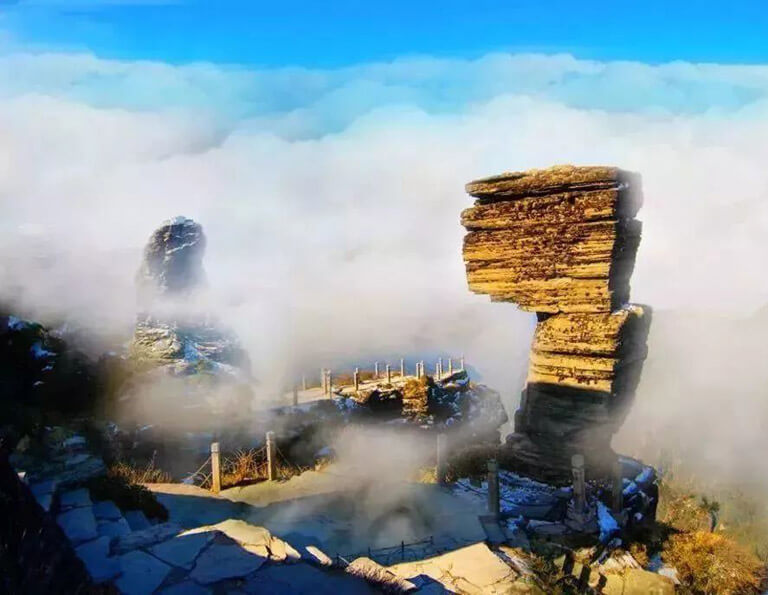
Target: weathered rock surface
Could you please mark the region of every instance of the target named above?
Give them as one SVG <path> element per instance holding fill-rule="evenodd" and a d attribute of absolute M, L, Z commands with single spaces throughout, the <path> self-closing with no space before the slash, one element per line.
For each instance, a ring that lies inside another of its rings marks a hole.
<path fill-rule="evenodd" d="M 499 427 L 508 421 L 499 393 L 483 385 L 472 383 L 467 372 L 462 370 L 440 379 L 428 375 L 419 379 L 414 377 L 383 379 L 376 379 L 361 384 L 357 389 L 352 385 L 335 389 L 336 403 L 350 421 L 363 421 L 373 418 L 377 423 L 386 422 L 409 424 L 428 429 L 444 430 L 450 428 L 480 437 L 497 432 Z"/>
<path fill-rule="evenodd" d="M 644 361 L 647 351 L 646 343 L 651 314 L 647 307 L 633 305 L 622 308 L 610 314 L 563 314 L 551 317 L 537 324 L 531 352 L 528 384 L 545 383 L 599 391 L 615 395 L 626 390 L 631 374 L 630 366 Z"/>
<path fill-rule="evenodd" d="M 464 257 L 470 289 L 477 293 L 489 294 L 494 301 L 513 301 L 525 310 L 540 312 L 609 312 L 629 299 L 629 281 L 640 236 L 641 224 L 632 218 L 641 203 L 634 191 L 636 176 L 613 168 L 560 166 L 544 170 L 506 174 L 469 183 L 466 191 L 479 198 L 475 206 L 462 213 L 462 222 L 469 231 L 464 241 Z"/>
<path fill-rule="evenodd" d="M 206 244 L 202 226 L 191 219 L 182 216 L 178 216 L 163 223 L 152 235 L 144 250 L 144 257 L 136 279 L 137 289 L 140 305 L 149 306 L 159 297 L 182 296 L 198 290 L 205 282 L 205 275 L 202 264 Z"/>
<path fill-rule="evenodd" d="M 250 401 L 250 361 L 234 333 L 222 327 L 204 306 L 205 275 L 202 264 L 206 242 L 201 225 L 188 218 L 177 217 L 164 223 L 150 236 L 136 280 L 139 308 L 133 339 L 129 347 L 129 360 L 135 372 L 121 390 L 124 421 L 142 424 L 151 423 L 195 430 L 202 413 L 221 413 L 242 408 L 243 403 Z M 153 419 L 144 419 L 141 413 L 149 409 L 154 413 Z"/>
<path fill-rule="evenodd" d="M 616 457 L 610 448 L 611 438 L 623 420 L 635 390 L 645 357 L 650 315 L 649 307 L 629 305 L 629 283 L 642 226 L 633 218 L 640 206 L 639 176 L 611 167 L 557 166 L 549 169 L 505 174 L 468 183 L 467 192 L 477 198 L 475 206 L 463 212 L 462 222 L 468 230 L 464 243 L 464 257 L 470 290 L 491 295 L 493 301 L 512 301 L 525 310 L 537 311 L 538 321 L 531 350 L 527 383 L 515 421 L 515 433 L 507 438 L 518 471 L 546 481 L 569 481 L 571 455 L 584 454 L 590 474 L 606 474 Z"/>

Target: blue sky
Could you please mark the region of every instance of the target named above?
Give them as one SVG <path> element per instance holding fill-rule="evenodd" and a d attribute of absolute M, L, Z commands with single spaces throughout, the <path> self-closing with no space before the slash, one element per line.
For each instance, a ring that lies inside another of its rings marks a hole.
<path fill-rule="evenodd" d="M 103 58 L 158 60 L 173 63 L 204 61 L 269 66 L 300 65 L 310 67 L 333 67 L 413 55 L 474 58 L 492 51 L 552 53 L 568 52 L 577 57 L 601 60 L 632 60 L 655 63 L 677 60 L 726 63 L 763 63 L 768 61 L 768 3 L 762 0 L 675 2 L 654 0 L 636 1 L 517 1 L 462 0 L 365 2 L 356 1 L 308 2 L 289 0 L 278 2 L 178 0 L 0 0 L 0 27 L 13 45 L 41 49 L 88 50 Z"/>

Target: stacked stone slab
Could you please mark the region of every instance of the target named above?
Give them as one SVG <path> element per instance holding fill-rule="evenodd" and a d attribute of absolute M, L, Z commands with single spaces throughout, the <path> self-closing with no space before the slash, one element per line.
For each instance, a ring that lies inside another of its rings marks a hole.
<path fill-rule="evenodd" d="M 461 222 L 467 229 L 463 251 L 470 290 L 490 296 L 493 301 L 514 302 L 523 310 L 536 312 L 538 320 L 531 351 L 528 379 L 515 420 L 515 432 L 508 437 L 509 458 L 519 472 L 545 481 L 560 482 L 570 478 L 570 457 L 577 453 L 585 455 L 588 473 L 594 476 L 607 474 L 616 455 L 610 449 L 611 438 L 621 424 L 634 393 L 646 351 L 650 308 L 629 304 L 630 280 L 642 227 L 634 217 L 641 204 L 639 176 L 613 167 L 556 166 L 548 169 L 504 174 L 471 182 L 465 188 L 476 200 L 475 205 L 462 213 Z"/>

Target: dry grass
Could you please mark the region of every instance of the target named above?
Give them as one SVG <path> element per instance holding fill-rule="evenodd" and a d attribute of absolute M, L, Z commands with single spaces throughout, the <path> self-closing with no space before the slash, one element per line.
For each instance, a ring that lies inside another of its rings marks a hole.
<path fill-rule="evenodd" d="M 759 559 L 748 550 L 733 540 L 721 534 L 704 531 L 696 531 L 691 533 L 681 533 L 670 538 L 665 545 L 662 556 L 665 562 L 675 567 L 682 582 L 696 593 L 715 593 L 729 595 L 758 593 L 765 575 L 765 570 Z"/>
<path fill-rule="evenodd" d="M 172 481 L 171 475 L 155 466 L 154 456 L 147 464 L 142 466 L 130 461 L 119 461 L 110 466 L 107 474 L 109 477 L 120 478 L 131 484 L 160 483 L 168 483 Z"/>
<path fill-rule="evenodd" d="M 648 554 L 648 549 L 646 545 L 641 543 L 631 543 L 628 549 L 629 553 L 638 563 L 642 567 L 646 569 L 650 561 L 650 558 Z"/>
<path fill-rule="evenodd" d="M 268 471 L 266 455 L 266 449 L 262 447 L 258 449 L 247 449 L 235 451 L 231 456 L 222 459 L 221 484 L 222 489 L 258 482 L 268 479 Z M 278 459 L 276 467 L 277 478 L 284 480 L 299 474 L 305 470 L 285 460 L 278 453 Z M 209 477 L 202 485 L 209 488 L 211 481 Z"/>
<path fill-rule="evenodd" d="M 226 458 L 222 461 L 221 478 L 221 482 L 222 488 L 232 487 L 249 482 L 258 480 L 266 476 L 267 472 L 266 467 L 266 453 L 264 448 L 259 449 L 245 450 L 238 450 L 230 457 Z"/>

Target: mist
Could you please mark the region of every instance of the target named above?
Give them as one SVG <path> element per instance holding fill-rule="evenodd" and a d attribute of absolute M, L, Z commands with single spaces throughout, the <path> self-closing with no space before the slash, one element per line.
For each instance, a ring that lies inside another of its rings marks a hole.
<path fill-rule="evenodd" d="M 766 316 L 751 318 L 768 300 L 768 277 L 760 273 L 768 220 L 768 69 L 762 67 L 581 61 L 569 56 L 491 55 L 472 62 L 421 58 L 328 71 L 297 69 L 262 71 L 206 64 L 188 65 L 109 61 L 81 54 L 18 54 L 0 58 L 0 301 L 24 316 L 78 328 L 94 353 L 130 339 L 136 311 L 134 280 L 144 243 L 164 219 L 182 214 L 202 223 L 208 242 L 205 260 L 211 309 L 234 331 L 250 354 L 254 377 L 275 390 L 300 370 L 382 359 L 382 354 L 416 359 L 439 353 L 466 357 L 485 383 L 502 392 L 511 415 L 524 381 L 534 316 L 468 293 L 462 264 L 460 212 L 472 203 L 462 185 L 480 176 L 559 163 L 612 164 L 642 173 L 645 202 L 638 216 L 645 224 L 632 283 L 632 300 L 655 308 L 648 364 L 633 410 L 615 444 L 630 452 L 667 443 L 697 463 L 725 474 L 768 471 L 760 454 L 768 446 L 762 330 L 768 326 Z"/>

